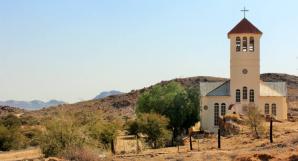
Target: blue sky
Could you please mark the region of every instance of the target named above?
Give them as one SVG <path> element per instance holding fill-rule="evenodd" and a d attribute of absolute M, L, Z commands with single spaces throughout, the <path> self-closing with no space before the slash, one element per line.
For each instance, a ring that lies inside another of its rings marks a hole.
<path fill-rule="evenodd" d="M 298 16 L 297 11 L 298 1 L 294 0 L 275 1 L 243 0 L 188 0 L 184 1 L 172 0 L 74 0 L 0 0 L 0 100 L 14 99 L 23 100 L 42 99 L 40 100 L 57 99 L 72 102 L 91 99 L 101 91 L 114 89 L 127 92 L 133 89 L 138 89 L 165 80 L 181 77 L 205 75 L 225 77 L 229 77 L 229 42 L 226 33 L 242 19 L 243 15 L 240 11 L 244 5 L 248 8 L 247 18 L 259 28 L 264 34 L 261 41 L 261 72 L 278 72 L 298 75 Z"/>

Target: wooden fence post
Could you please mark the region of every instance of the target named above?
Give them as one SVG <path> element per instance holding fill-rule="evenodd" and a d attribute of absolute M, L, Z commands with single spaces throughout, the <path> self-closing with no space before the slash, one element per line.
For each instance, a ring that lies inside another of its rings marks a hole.
<path fill-rule="evenodd" d="M 220 131 L 220 127 L 218 130 L 218 149 L 222 148 L 221 147 L 221 141 L 220 138 L 221 140 Z"/>
<path fill-rule="evenodd" d="M 270 143 L 273 143 L 273 135 L 272 137 L 273 133 L 272 135 L 273 131 L 273 120 L 271 116 L 270 123 Z"/>
<path fill-rule="evenodd" d="M 193 150 L 192 145 L 192 140 L 191 136 L 192 138 L 191 134 L 189 137 L 190 145 L 190 150 Z"/>
<path fill-rule="evenodd" d="M 197 139 L 198 151 L 200 151 L 200 146 L 199 139 Z"/>
<path fill-rule="evenodd" d="M 115 149 L 114 140 L 111 140 L 111 150 L 112 154 L 115 154 L 116 153 Z"/>
<path fill-rule="evenodd" d="M 189 128 L 189 138 L 190 146 L 190 150 L 193 150 L 192 143 L 192 128 Z"/>

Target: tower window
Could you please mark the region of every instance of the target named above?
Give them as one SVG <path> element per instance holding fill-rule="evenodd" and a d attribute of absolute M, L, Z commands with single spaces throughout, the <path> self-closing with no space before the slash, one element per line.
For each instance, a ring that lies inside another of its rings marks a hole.
<path fill-rule="evenodd" d="M 227 104 L 223 103 L 221 105 L 221 114 L 223 117 L 226 113 L 226 105 Z"/>
<path fill-rule="evenodd" d="M 249 44 L 249 51 L 252 52 L 254 51 L 254 38 L 252 37 L 250 37 Z"/>
<path fill-rule="evenodd" d="M 245 99 L 246 101 L 247 97 L 247 87 L 243 87 L 243 99 Z"/>
<path fill-rule="evenodd" d="M 243 37 L 243 46 L 242 51 L 245 52 L 247 51 L 247 37 Z"/>
<path fill-rule="evenodd" d="M 241 94 L 239 89 L 237 89 L 236 92 L 236 102 L 240 102 L 240 101 L 241 95 L 240 97 Z"/>
<path fill-rule="evenodd" d="M 272 104 L 272 115 L 276 116 L 276 104 Z"/>
<path fill-rule="evenodd" d="M 242 74 L 247 74 L 248 72 L 248 70 L 247 69 L 243 69 L 242 72 Z"/>
<path fill-rule="evenodd" d="M 249 100 L 250 102 L 254 102 L 254 90 L 250 90 L 250 95 Z"/>
<path fill-rule="evenodd" d="M 220 104 L 216 103 L 214 105 L 214 125 L 217 126 L 219 125 L 219 105 Z"/>
<path fill-rule="evenodd" d="M 269 104 L 267 102 L 265 105 L 265 109 L 264 112 L 265 110 L 265 115 L 269 115 Z"/>
<path fill-rule="evenodd" d="M 236 51 L 239 52 L 241 51 L 241 41 L 240 37 L 236 37 Z"/>

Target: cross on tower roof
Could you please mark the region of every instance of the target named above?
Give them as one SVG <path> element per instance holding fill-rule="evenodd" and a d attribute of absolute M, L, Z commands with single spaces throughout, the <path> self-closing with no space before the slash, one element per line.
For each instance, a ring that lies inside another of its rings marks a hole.
<path fill-rule="evenodd" d="M 246 12 L 250 11 L 248 10 L 244 7 L 244 9 L 239 11 L 242 11 L 244 14 L 244 19 L 246 16 Z"/>

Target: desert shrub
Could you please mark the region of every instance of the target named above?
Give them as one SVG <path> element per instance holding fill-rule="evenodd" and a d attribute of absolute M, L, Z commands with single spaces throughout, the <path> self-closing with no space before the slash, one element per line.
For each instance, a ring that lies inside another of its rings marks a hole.
<path fill-rule="evenodd" d="M 110 147 L 111 148 L 111 152 L 114 153 L 115 153 L 115 144 L 118 133 L 118 126 L 116 124 L 112 123 L 105 123 L 103 124 L 102 124 L 100 133 L 99 134 L 99 140 L 105 147 L 106 148 Z"/>
<path fill-rule="evenodd" d="M 23 116 L 25 117 L 21 117 L 20 120 L 22 125 L 28 125 L 32 126 L 35 125 L 39 125 L 40 124 L 39 120 L 32 116 Z"/>
<path fill-rule="evenodd" d="M 140 114 L 136 120 L 129 123 L 127 129 L 129 133 L 137 136 L 141 133 L 146 135 L 147 136 L 145 140 L 148 144 L 150 146 L 153 148 L 157 148 L 165 146 L 166 143 L 170 141 L 171 136 L 170 132 L 167 128 L 169 121 L 167 118 L 158 114 L 150 113 L 143 113 L 145 114 Z"/>
<path fill-rule="evenodd" d="M 27 127 L 31 127 L 29 126 L 20 126 L 22 125 L 33 124 L 32 121 L 36 119 L 32 117 L 28 117 L 20 118 L 12 114 L 9 114 L 8 116 L 2 117 L 0 121 L 1 127 L 0 133 L 1 133 L 0 139 L 1 141 L 0 149 L 3 150 L 13 150 L 25 148 L 29 146 L 36 146 L 39 144 L 40 132 L 39 134 L 37 130 L 30 131 L 33 129 Z"/>
<path fill-rule="evenodd" d="M 136 152 L 138 153 L 140 150 L 139 140 L 140 136 L 138 135 L 140 135 L 142 131 L 140 130 L 142 130 L 141 127 L 142 125 L 140 121 L 138 120 L 140 119 L 135 119 L 137 120 L 127 122 L 127 126 L 126 129 L 129 135 L 135 135 L 136 139 Z"/>
<path fill-rule="evenodd" d="M 88 133 L 88 137 L 89 136 L 93 139 L 97 141 L 97 144 L 95 145 L 100 146 L 99 144 L 100 144 L 99 140 L 100 134 L 102 130 L 101 128 L 102 126 L 102 122 L 100 121 L 95 123 L 87 126 L 85 130 L 86 130 L 86 133 Z"/>
<path fill-rule="evenodd" d="M 141 129 L 142 123 L 138 120 L 140 119 L 135 119 L 137 120 L 129 121 L 128 120 L 127 125 L 126 129 L 129 135 L 136 135 L 136 136 L 140 134 L 141 133 Z"/>
<path fill-rule="evenodd" d="M 12 114 L 10 114 L 6 116 L 2 118 L 1 117 L 1 122 L 6 128 L 10 129 L 15 128 L 19 128 L 17 127 L 21 126 L 21 120 L 19 118 Z"/>
<path fill-rule="evenodd" d="M 88 125 L 92 125 L 98 122 L 101 122 L 102 121 L 101 117 L 101 113 L 100 112 L 88 111 L 77 111 L 79 112 L 75 112 L 74 115 L 76 123 L 83 126 Z"/>
<path fill-rule="evenodd" d="M 24 148 L 28 146 L 28 140 L 25 136 L 20 133 L 19 129 L 15 128 L 11 129 L 9 129 L 4 126 L 0 124 L 0 150 L 3 151 L 15 150 Z"/>
<path fill-rule="evenodd" d="M 9 134 L 9 133 L 8 129 L 4 126 L 0 124 L 0 150 L 3 151 L 9 150 L 7 146 L 7 137 Z"/>
<path fill-rule="evenodd" d="M 260 138 L 265 133 L 264 122 L 265 121 L 257 107 L 253 106 L 250 106 L 248 109 L 247 118 L 248 116 L 247 123 L 250 128 L 252 133 L 255 138 Z"/>
<path fill-rule="evenodd" d="M 111 148 L 113 153 L 115 151 L 114 144 L 116 140 L 118 129 L 118 124 L 117 119 L 112 122 L 108 122 L 104 120 L 100 113 L 92 111 L 80 110 L 76 110 L 70 111 L 61 109 L 56 111 L 56 116 L 53 118 L 49 117 L 43 122 L 44 130 L 42 130 L 42 135 L 40 141 L 40 146 L 42 150 L 46 157 L 51 156 L 60 156 L 65 155 L 67 151 L 71 150 L 71 152 L 87 147 L 104 150 L 105 149 Z"/>
<path fill-rule="evenodd" d="M 100 160 L 100 159 L 97 153 L 94 151 L 88 148 L 75 148 L 72 147 L 68 149 L 63 153 L 62 157 L 68 160 L 75 161 L 96 161 Z"/>
<path fill-rule="evenodd" d="M 40 146 L 45 156 L 59 156 L 64 155 L 67 150 L 72 149 L 80 149 L 84 147 L 90 147 L 103 149 L 111 146 L 111 139 L 115 140 L 116 135 L 115 131 L 117 131 L 113 123 L 107 123 L 102 119 L 100 114 L 96 112 L 79 110 L 73 111 L 65 111 L 64 112 L 62 108 L 61 111 L 56 111 L 57 115 L 53 118 L 47 118 L 49 119 L 43 123 L 46 129 L 42 132 L 42 136 L 40 140 Z"/>
<path fill-rule="evenodd" d="M 22 133 L 29 141 L 28 142 L 30 146 L 38 146 L 40 144 L 41 140 L 40 141 L 42 134 L 41 130 L 40 130 L 36 128 L 31 128 L 29 129 L 23 130 Z"/>
<path fill-rule="evenodd" d="M 81 133 L 79 128 L 74 124 L 72 120 L 66 118 L 62 120 L 54 120 L 47 123 L 46 130 L 43 134 L 41 138 L 41 143 L 40 145 L 42 150 L 46 157 L 51 156 L 57 156 L 70 147 L 82 147 L 84 144 L 86 140 L 85 135 Z"/>

